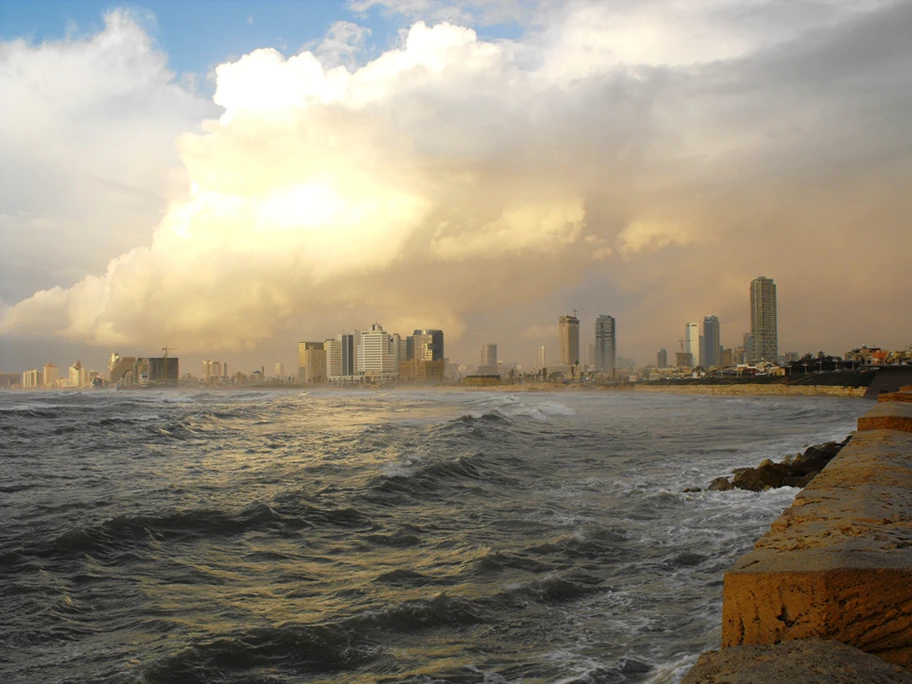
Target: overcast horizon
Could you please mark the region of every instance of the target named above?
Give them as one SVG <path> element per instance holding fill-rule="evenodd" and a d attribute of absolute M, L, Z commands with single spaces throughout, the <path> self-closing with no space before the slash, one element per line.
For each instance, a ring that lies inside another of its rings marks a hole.
<path fill-rule="evenodd" d="M 719 317 L 724 347 L 736 347 L 749 329 L 749 282 L 760 275 L 774 279 L 778 289 L 779 352 L 842 354 L 861 345 L 908 348 L 912 335 L 912 2 L 639 1 L 627 2 L 361 0 L 327 3 L 123 3 L 92 2 L 0 3 L 0 371 L 75 363 L 104 371 L 108 354 L 158 355 L 165 346 L 177 348 L 183 371 L 198 375 L 200 358 L 225 360 L 233 373 L 283 362 L 291 375 L 298 340 L 318 341 L 377 322 L 404 337 L 419 328 L 443 328 L 450 361 L 476 364 L 481 343 L 497 343 L 501 360 L 530 366 L 536 347 L 557 351 L 557 316 L 579 310 L 582 346 L 593 341 L 595 316 L 608 313 L 617 319 L 618 355 L 651 364 L 662 347 L 673 357 L 687 322 Z"/>

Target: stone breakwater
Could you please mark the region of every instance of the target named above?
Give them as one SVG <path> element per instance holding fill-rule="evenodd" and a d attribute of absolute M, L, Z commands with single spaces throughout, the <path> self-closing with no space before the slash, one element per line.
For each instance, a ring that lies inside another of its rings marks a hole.
<path fill-rule="evenodd" d="M 684 679 L 683 684 L 762 681 L 759 672 L 786 668 L 791 676 L 767 680 L 792 682 L 851 681 L 912 682 L 912 409 L 908 388 L 899 396 L 886 395 L 858 421 L 858 431 L 832 461 L 819 473 L 756 544 L 754 550 L 742 556 L 725 576 L 721 651 L 704 654 Z"/>

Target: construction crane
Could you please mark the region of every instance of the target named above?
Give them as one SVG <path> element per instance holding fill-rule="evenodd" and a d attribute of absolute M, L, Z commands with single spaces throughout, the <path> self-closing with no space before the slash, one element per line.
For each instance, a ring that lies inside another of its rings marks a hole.
<path fill-rule="evenodd" d="M 166 346 L 162 348 L 164 358 L 168 358 L 168 355 L 169 351 L 175 351 L 179 350 L 179 348 Z"/>

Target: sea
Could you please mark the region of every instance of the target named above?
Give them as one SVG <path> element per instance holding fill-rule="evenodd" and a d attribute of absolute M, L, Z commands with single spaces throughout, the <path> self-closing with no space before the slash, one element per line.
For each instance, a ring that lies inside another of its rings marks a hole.
<path fill-rule="evenodd" d="M 848 435 L 868 405 L 861 399 L 826 397 L 721 397 L 611 391 L 524 392 L 365 389 L 344 391 L 172 391 L 0 392 L 0 682 L 203 683 L 395 682 L 424 683 L 558 682 L 563 683 L 678 682 L 702 651 L 720 647 L 723 574 L 790 504 L 798 490 L 705 492 L 712 478 Z"/>

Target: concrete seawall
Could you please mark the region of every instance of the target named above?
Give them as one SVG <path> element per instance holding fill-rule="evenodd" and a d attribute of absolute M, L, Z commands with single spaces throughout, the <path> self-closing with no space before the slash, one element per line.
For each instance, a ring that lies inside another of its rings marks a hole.
<path fill-rule="evenodd" d="M 794 678 L 777 681 L 870 681 L 861 675 L 871 672 L 872 661 L 888 668 L 871 681 L 912 681 L 912 400 L 910 391 L 885 396 L 858 421 L 858 432 L 825 469 L 804 489 L 749 553 L 742 556 L 725 576 L 721 651 L 704 654 L 683 681 L 688 684 L 699 682 L 756 682 L 758 664 L 789 660 Z M 837 669 L 830 680 L 823 675 L 827 666 Z M 801 677 L 802 662 L 811 669 Z M 807 651 L 803 660 L 794 654 Z"/>

